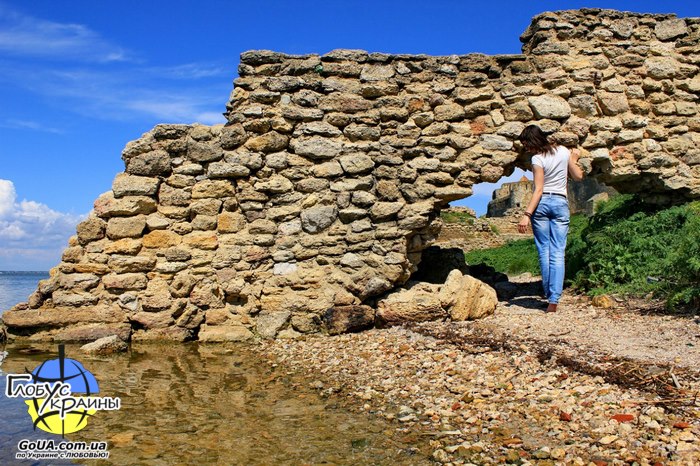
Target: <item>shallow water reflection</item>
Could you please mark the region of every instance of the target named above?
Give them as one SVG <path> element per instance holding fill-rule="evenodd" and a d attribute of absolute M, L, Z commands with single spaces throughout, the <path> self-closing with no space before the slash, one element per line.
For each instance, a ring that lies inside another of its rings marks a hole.
<path fill-rule="evenodd" d="M 249 348 L 241 346 L 211 346 L 191 344 L 178 346 L 150 345 L 133 346 L 129 353 L 106 357 L 84 356 L 76 346 L 66 346 L 66 356 L 80 361 L 99 380 L 101 396 L 119 396 L 122 403 L 122 410 L 98 412 L 81 432 L 66 437 L 70 440 L 108 441 L 110 454 L 109 463 L 136 465 L 211 464 L 250 465 L 287 464 L 424 464 L 430 462 L 419 453 L 396 441 L 394 425 L 347 412 L 308 387 L 308 382 L 271 367 Z M 24 403 L 4 397 L 5 378 L 3 374 L 0 404 L 3 420 L 0 430 L 0 464 L 13 464 L 18 440 L 24 438 L 60 437 L 33 430 Z M 4 349 L 10 354 L 1 367 L 7 373 L 17 373 L 32 369 L 45 360 L 58 357 L 56 347 L 44 347 L 38 352 L 25 347 L 11 346 Z M 34 464 L 61 464 L 44 462 Z"/>

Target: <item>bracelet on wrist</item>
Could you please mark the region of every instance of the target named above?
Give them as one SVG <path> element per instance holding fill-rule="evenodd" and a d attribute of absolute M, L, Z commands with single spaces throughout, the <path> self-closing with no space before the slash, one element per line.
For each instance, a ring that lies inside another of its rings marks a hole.
<path fill-rule="evenodd" d="M 532 216 L 532 214 L 531 213 L 526 211 L 525 213 L 524 211 L 524 215 L 528 217 L 529 218 L 533 217 Z"/>

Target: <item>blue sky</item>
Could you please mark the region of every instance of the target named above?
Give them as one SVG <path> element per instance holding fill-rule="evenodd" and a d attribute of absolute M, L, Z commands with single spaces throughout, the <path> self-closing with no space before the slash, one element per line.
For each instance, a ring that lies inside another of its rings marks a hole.
<path fill-rule="evenodd" d="M 355 1 L 167 1 L 121 0 L 117 2 L 37 0 L 30 1 L 0 1 L 0 179 L 0 270 L 46 270 L 59 262 L 61 252 L 80 218 L 88 213 L 99 194 L 110 189 L 114 176 L 124 168 L 119 154 L 126 143 L 160 123 L 219 123 L 236 74 L 240 53 L 253 49 L 266 49 L 296 54 L 309 53 L 323 54 L 337 48 L 363 49 L 371 52 L 445 54 L 520 52 L 519 37 L 534 15 L 546 11 L 587 7 L 611 8 L 641 12 L 674 13 L 681 17 L 700 16 L 700 3 L 694 1 L 511 1 L 477 2 L 449 0 Z M 480 185 L 470 199 L 459 202 L 483 212 L 493 187 Z"/>

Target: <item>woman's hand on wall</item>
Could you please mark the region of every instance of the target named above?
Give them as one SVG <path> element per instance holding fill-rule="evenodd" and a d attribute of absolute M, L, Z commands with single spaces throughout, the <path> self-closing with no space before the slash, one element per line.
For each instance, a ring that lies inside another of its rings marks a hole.
<path fill-rule="evenodd" d="M 568 171 L 571 178 L 576 181 L 580 181 L 583 179 L 584 175 L 583 171 L 580 166 L 578 162 L 581 154 L 579 149 L 575 148 L 570 150 L 570 155 L 568 163 Z"/>

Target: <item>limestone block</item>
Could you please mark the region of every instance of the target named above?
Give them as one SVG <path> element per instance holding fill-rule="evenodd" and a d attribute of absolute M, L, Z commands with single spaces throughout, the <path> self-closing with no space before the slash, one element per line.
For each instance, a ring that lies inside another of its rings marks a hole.
<path fill-rule="evenodd" d="M 161 312 L 138 312 L 130 316 L 130 320 L 137 323 L 144 329 L 166 328 L 170 327 L 175 323 L 171 313 L 167 311 Z"/>
<path fill-rule="evenodd" d="M 317 233 L 329 227 L 334 222 L 338 215 L 338 210 L 336 206 L 318 206 L 306 210 L 301 213 L 301 222 L 303 230 L 309 233 Z"/>
<path fill-rule="evenodd" d="M 250 175 L 250 169 L 243 165 L 232 164 L 227 162 L 214 162 L 208 165 L 207 173 L 209 177 L 214 179 L 219 178 L 243 178 Z"/>
<path fill-rule="evenodd" d="M 138 290 L 146 288 L 148 280 L 145 274 L 141 273 L 134 273 L 116 274 L 112 273 L 102 277 L 102 283 L 107 290 Z"/>
<path fill-rule="evenodd" d="M 195 162 L 210 162 L 220 160 L 223 156 L 223 151 L 219 145 L 208 142 L 201 142 L 192 140 L 187 143 L 187 155 L 189 159 Z"/>
<path fill-rule="evenodd" d="M 218 233 L 236 233 L 242 230 L 246 226 L 247 222 L 245 216 L 239 213 L 233 212 L 224 212 L 218 215 L 217 228 Z"/>
<path fill-rule="evenodd" d="M 364 174 L 370 171 L 374 168 L 375 164 L 370 157 L 362 154 L 355 154 L 353 155 L 343 156 L 339 158 L 340 164 L 345 173 L 352 175 Z"/>
<path fill-rule="evenodd" d="M 75 292 L 55 291 L 52 295 L 53 302 L 57 306 L 76 306 L 74 307 L 94 305 L 98 302 L 98 297 L 91 293 L 85 292 Z"/>
<path fill-rule="evenodd" d="M 195 184 L 192 188 L 192 199 L 215 198 L 223 198 L 233 196 L 235 192 L 234 186 L 231 182 L 223 180 L 204 180 Z"/>
<path fill-rule="evenodd" d="M 572 110 L 572 113 L 578 117 L 584 118 L 596 116 L 598 113 L 598 109 L 595 98 L 590 95 L 579 95 L 569 98 L 568 102 Z"/>
<path fill-rule="evenodd" d="M 186 235 L 181 238 L 184 244 L 192 248 L 210 250 L 216 249 L 218 242 L 217 235 L 213 232 L 194 232 Z"/>
<path fill-rule="evenodd" d="M 138 272 L 147 272 L 154 269 L 156 262 L 156 258 L 152 256 L 120 256 L 114 255 L 109 259 L 108 266 L 111 270 L 117 273 Z"/>
<path fill-rule="evenodd" d="M 81 307 L 64 307 L 58 306 L 50 308 L 31 310 L 11 310 L 3 312 L 3 320 L 6 325 L 11 328 L 24 329 L 52 327 L 63 327 L 74 324 L 81 323 L 99 323 L 104 324 L 126 322 L 126 315 L 124 311 L 115 306 L 99 306 Z"/>
<path fill-rule="evenodd" d="M 88 290 L 97 286 L 100 282 L 100 278 L 96 275 L 88 273 L 73 273 L 71 274 L 62 274 L 58 276 L 58 286 L 66 290 Z"/>
<path fill-rule="evenodd" d="M 434 117 L 436 121 L 458 121 L 464 119 L 465 115 L 465 111 L 463 107 L 457 104 L 451 103 L 452 104 L 439 105 L 434 108 Z"/>
<path fill-rule="evenodd" d="M 360 76 L 360 80 L 365 82 L 378 81 L 383 81 L 387 80 L 395 75 L 395 70 L 393 65 L 373 65 L 367 64 L 363 66 Z"/>
<path fill-rule="evenodd" d="M 500 135 L 495 135 L 489 134 L 480 136 L 480 144 L 484 149 L 489 150 L 509 150 L 513 148 L 513 142 Z"/>
<path fill-rule="evenodd" d="M 225 126 L 221 130 L 220 139 L 222 148 L 228 150 L 233 149 L 239 146 L 244 143 L 247 137 L 244 129 L 241 124 L 234 124 Z"/>
<path fill-rule="evenodd" d="M 319 178 L 310 178 L 299 181 L 295 186 L 296 191 L 306 193 L 312 193 L 321 192 L 329 188 L 330 183 L 327 179 Z"/>
<path fill-rule="evenodd" d="M 664 79 L 674 78 L 678 72 L 678 62 L 672 58 L 668 57 L 649 57 L 644 62 L 647 76 L 657 80 Z"/>
<path fill-rule="evenodd" d="M 79 262 L 83 256 L 84 251 L 83 247 L 79 246 L 67 247 L 63 252 L 61 260 L 64 262 Z"/>
<path fill-rule="evenodd" d="M 655 26 L 654 31 L 657 38 L 662 41 L 671 40 L 684 35 L 688 33 L 687 25 L 684 19 L 680 18 L 674 18 L 658 22 Z"/>
<path fill-rule="evenodd" d="M 598 102 L 604 114 L 610 116 L 616 115 L 625 112 L 629 110 L 629 104 L 624 93 L 613 93 L 601 91 L 597 93 Z"/>
<path fill-rule="evenodd" d="M 192 339 L 192 330 L 175 326 L 170 326 L 170 327 L 150 329 L 146 330 L 143 329 L 137 330 L 131 335 L 131 339 L 132 343 L 147 342 L 158 342 L 162 341 L 175 342 L 184 342 Z"/>
<path fill-rule="evenodd" d="M 297 127 L 297 131 L 295 131 L 294 136 L 298 136 L 302 134 L 307 135 L 318 135 L 330 137 L 337 136 L 341 135 L 343 133 L 338 128 L 326 122 L 320 121 L 314 121 L 316 122 L 303 123 Z"/>
<path fill-rule="evenodd" d="M 118 198 L 126 196 L 151 196 L 155 194 L 158 188 L 159 180 L 156 178 L 137 176 L 130 175 L 126 173 L 120 173 L 115 178 L 112 188 L 115 197 Z"/>
<path fill-rule="evenodd" d="M 340 92 L 334 92 L 326 96 L 320 97 L 319 109 L 325 112 L 332 111 L 332 112 L 355 113 L 367 110 L 373 107 L 372 101 L 367 100 L 357 95 Z"/>
<path fill-rule="evenodd" d="M 536 117 L 540 118 L 555 119 L 561 119 L 568 118 L 571 114 L 571 109 L 567 101 L 562 97 L 551 95 L 541 95 L 543 96 L 529 97 L 528 101 Z"/>
<path fill-rule="evenodd" d="M 212 230 L 216 229 L 218 220 L 216 216 L 196 215 L 192 220 L 190 224 L 193 230 Z"/>
<path fill-rule="evenodd" d="M 264 181 L 260 181 L 255 184 L 255 189 L 261 191 L 269 192 L 275 194 L 290 192 L 294 189 L 294 185 L 290 180 L 283 176 L 278 175 L 274 175 Z"/>
<path fill-rule="evenodd" d="M 317 160 L 330 159 L 339 155 L 343 144 L 337 140 L 325 138 L 320 136 L 314 136 L 312 137 L 308 137 L 293 139 L 290 144 L 290 148 L 294 151 L 295 154 Z"/>
<path fill-rule="evenodd" d="M 244 147 L 257 152 L 277 152 L 287 147 L 288 141 L 287 137 L 275 131 L 270 131 L 260 136 L 254 137 L 247 140 Z"/>
<path fill-rule="evenodd" d="M 342 175 L 343 171 L 341 166 L 336 160 L 327 162 L 315 165 L 312 170 L 314 176 L 323 178 L 327 178 L 336 177 Z"/>
<path fill-rule="evenodd" d="M 199 331 L 198 338 L 202 343 L 215 342 L 242 342 L 252 340 L 254 337 L 253 333 L 246 327 L 242 325 L 215 325 L 203 324 Z"/>
<path fill-rule="evenodd" d="M 150 177 L 155 176 L 166 176 L 170 174 L 171 170 L 171 159 L 169 154 L 163 150 L 156 150 L 134 156 L 126 160 L 126 173 L 134 175 Z"/>
<path fill-rule="evenodd" d="M 402 202 L 377 202 L 371 207 L 370 212 L 371 218 L 376 222 L 381 222 L 389 220 L 395 217 L 398 212 L 406 205 Z"/>
<path fill-rule="evenodd" d="M 102 196 L 95 202 L 94 211 L 95 215 L 102 218 L 107 218 L 119 216 L 130 216 L 142 214 L 149 214 L 156 211 L 157 207 L 156 201 L 152 197 L 138 196 L 127 196 L 116 199 L 109 193 Z"/>
<path fill-rule="evenodd" d="M 360 125 L 352 122 L 343 129 L 343 134 L 351 141 L 378 141 L 381 135 L 381 130 L 378 128 L 366 125 Z"/>
<path fill-rule="evenodd" d="M 180 298 L 189 296 L 195 284 L 195 278 L 189 273 L 184 271 L 177 274 L 174 278 L 169 287 L 169 291 L 173 297 Z"/>
<path fill-rule="evenodd" d="M 112 335 L 100 338 L 91 343 L 81 346 L 81 351 L 88 354 L 107 355 L 126 351 L 128 348 L 128 344 L 116 335 Z"/>
<path fill-rule="evenodd" d="M 109 243 L 105 246 L 103 250 L 104 254 L 114 254 L 133 255 L 138 254 L 142 247 L 142 239 L 137 239 L 126 238 Z"/>
<path fill-rule="evenodd" d="M 403 289 L 392 293 L 387 297 L 380 300 L 377 304 L 377 319 L 386 324 L 398 324 L 406 322 L 415 322 L 437 320 L 446 318 L 448 313 L 443 309 L 438 292 L 440 286 L 423 283 L 418 283 L 407 289 Z"/>
<path fill-rule="evenodd" d="M 457 293 L 454 305 L 449 309 L 449 313 L 452 320 L 458 321 L 471 320 L 483 317 L 492 314 L 495 310 L 498 301 L 496 293 L 493 288 L 477 279 L 468 275 L 464 275 L 461 280 L 461 284 Z"/>
<path fill-rule="evenodd" d="M 176 324 L 177 326 L 192 330 L 200 328 L 205 319 L 204 312 L 199 310 L 196 306 L 188 305 L 185 309 L 181 315 L 177 317 Z"/>
<path fill-rule="evenodd" d="M 160 249 L 173 247 L 179 245 L 182 240 L 181 236 L 174 232 L 166 230 L 155 230 L 143 236 L 142 243 L 143 247 L 147 248 Z"/>
<path fill-rule="evenodd" d="M 526 101 L 519 101 L 514 103 L 510 104 L 505 107 L 503 112 L 504 116 L 507 121 L 528 121 L 532 119 L 534 115 L 530 106 Z"/>
<path fill-rule="evenodd" d="M 133 217 L 120 217 L 110 218 L 107 224 L 106 233 L 107 237 L 112 240 L 116 240 L 124 238 L 136 238 L 141 236 L 146 226 L 146 220 L 144 215 L 140 215 Z"/>
<path fill-rule="evenodd" d="M 263 338 L 270 339 L 274 338 L 277 334 L 289 320 L 291 313 L 287 311 L 280 311 L 276 312 L 264 312 L 257 316 L 256 321 L 256 332 Z"/>
<path fill-rule="evenodd" d="M 105 235 L 106 225 L 104 221 L 96 217 L 91 217 L 81 222 L 77 225 L 78 241 L 83 245 L 93 241 L 102 239 Z"/>

